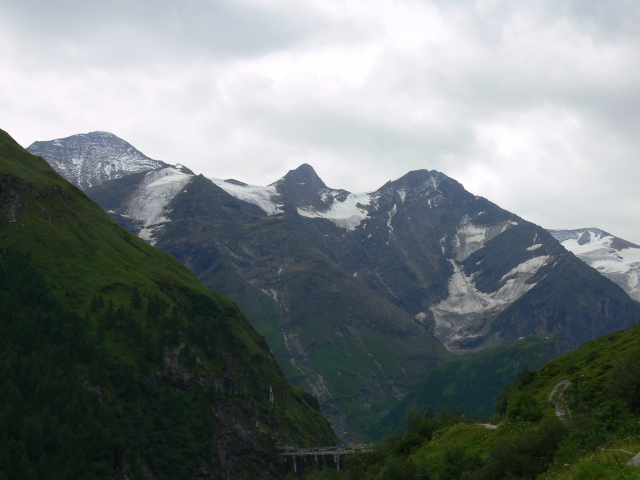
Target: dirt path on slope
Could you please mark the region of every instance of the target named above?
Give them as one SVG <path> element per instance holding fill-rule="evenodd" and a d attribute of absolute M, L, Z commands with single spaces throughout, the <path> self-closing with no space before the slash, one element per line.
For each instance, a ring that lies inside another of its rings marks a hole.
<path fill-rule="evenodd" d="M 478 424 L 482 426 L 483 426 L 488 429 L 497 429 L 499 425 L 487 423 L 483 423 L 485 424 Z"/>
<path fill-rule="evenodd" d="M 564 391 L 571 383 L 567 378 L 557 383 L 554 387 L 550 394 L 548 399 L 554 406 L 556 416 L 564 423 L 568 423 L 571 419 L 571 415 L 568 407 L 564 398 Z M 561 391 L 555 396 L 556 392 L 561 386 Z"/>

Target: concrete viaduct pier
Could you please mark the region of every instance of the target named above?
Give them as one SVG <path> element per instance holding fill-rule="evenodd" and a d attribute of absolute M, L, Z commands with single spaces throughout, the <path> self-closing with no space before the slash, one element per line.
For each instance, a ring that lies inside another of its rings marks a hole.
<path fill-rule="evenodd" d="M 301 477 L 307 469 L 320 469 L 328 468 L 340 470 L 344 467 L 344 456 L 355 453 L 373 451 L 373 446 L 365 445 L 359 445 L 356 446 L 316 447 L 304 448 L 282 447 L 278 448 L 279 455 L 283 458 L 287 471 L 292 472 Z"/>

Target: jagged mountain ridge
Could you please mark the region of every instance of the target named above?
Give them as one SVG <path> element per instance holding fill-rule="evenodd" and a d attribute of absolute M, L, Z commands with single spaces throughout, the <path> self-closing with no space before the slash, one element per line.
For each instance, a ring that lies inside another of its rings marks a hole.
<path fill-rule="evenodd" d="M 639 307 L 625 293 L 564 250 L 548 232 L 466 191 L 458 182 L 436 171 L 413 171 L 371 193 L 355 194 L 327 187 L 309 165 L 303 165 L 267 187 L 251 186 L 236 180 L 219 180 L 162 169 L 153 173 L 141 173 L 99 185 L 87 191 L 114 219 L 182 261 L 208 286 L 223 293 L 237 303 L 268 340 L 289 378 L 318 395 L 325 412 L 342 434 L 356 432 L 401 400 L 411 387 L 446 356 L 433 341 L 434 335 L 452 351 L 472 351 L 531 334 L 543 337 L 559 334 L 565 351 L 600 334 L 628 326 L 639 317 Z M 155 221 L 136 217 L 134 204 L 153 197 L 151 190 L 164 188 L 170 195 L 155 195 L 165 203 L 154 203 Z"/>
<path fill-rule="evenodd" d="M 636 301 L 640 301 L 640 246 L 634 244 L 596 228 L 588 228 L 572 230 L 548 230 L 567 250 L 575 254 L 579 258 L 621 287 Z"/>
<path fill-rule="evenodd" d="M 345 399 L 339 395 L 340 380 L 310 354 L 321 339 L 332 347 L 318 350 L 317 355 L 343 348 L 343 362 L 349 362 L 348 349 L 339 346 L 337 339 L 362 338 L 363 323 L 378 333 L 393 328 L 402 330 L 406 341 L 411 337 L 411 348 L 423 357 L 423 367 L 403 377 L 397 373 L 408 365 L 380 362 L 382 374 L 361 382 L 356 398 L 359 405 L 378 404 L 382 414 L 389 399 L 401 400 L 413 382 L 436 364 L 418 344 L 427 344 L 431 333 L 453 351 L 475 350 L 532 334 L 545 337 L 561 332 L 566 349 L 580 345 L 599 332 L 634 323 L 639 309 L 619 290 L 565 251 L 546 231 L 498 208 L 486 200 L 466 192 L 460 184 L 438 172 L 414 171 L 370 194 L 356 195 L 326 187 L 323 183 L 308 180 L 308 166 L 302 166 L 303 172 L 292 172 L 268 188 L 193 176 L 165 207 L 164 222 L 142 226 L 139 232 L 153 231 L 150 240 L 185 263 L 209 286 L 231 296 L 245 311 L 272 311 L 270 318 L 255 317 L 279 358 L 292 363 L 287 375 L 320 396 L 325 411 L 343 433 L 354 429 L 355 420 L 343 414 Z M 365 288 L 364 303 L 353 309 L 354 293 Z M 97 191 L 112 188 L 108 184 L 88 191 L 101 204 Z M 603 307 L 616 312 L 603 320 Z M 366 345 L 363 351 L 372 356 L 380 354 Z M 359 372 L 353 372 L 352 384 L 357 385 Z M 131 212 L 116 205 L 114 212 Z M 379 386 L 376 399 L 369 393 Z M 315 312 L 321 304 L 326 315 Z M 248 202 L 251 192 L 261 193 Z M 176 182 L 186 180 L 176 174 Z M 318 301 L 318 289 L 324 293 Z M 340 290 L 351 292 L 347 297 Z"/>
<path fill-rule="evenodd" d="M 148 171 L 159 167 L 168 166 L 165 162 L 154 160 L 146 156 L 124 140 L 108 132 L 97 131 L 84 134 L 79 134 L 64 138 L 47 141 L 37 141 L 26 148 L 30 153 L 45 158 L 52 167 L 65 178 L 79 188 L 84 189 L 111 179 L 118 178 L 142 171 Z"/>

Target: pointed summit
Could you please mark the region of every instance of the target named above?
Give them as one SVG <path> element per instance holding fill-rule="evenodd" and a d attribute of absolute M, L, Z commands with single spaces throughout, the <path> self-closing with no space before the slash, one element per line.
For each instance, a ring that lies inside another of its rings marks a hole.
<path fill-rule="evenodd" d="M 444 174 L 435 170 L 420 169 L 409 172 L 397 179 L 388 182 L 375 192 L 379 204 L 402 202 L 402 203 L 416 201 L 422 206 L 426 201 L 432 209 L 443 202 L 448 203 L 456 203 L 472 201 L 475 197 L 464 189 L 460 183 Z"/>
<path fill-rule="evenodd" d="M 322 194 L 329 190 L 324 183 L 316 173 L 312 166 L 307 164 L 303 164 L 294 170 L 290 170 L 283 178 L 272 184 L 276 189 L 277 193 L 289 204 L 296 207 L 313 207 L 319 210 L 324 210 L 328 207 L 322 199 Z"/>
<path fill-rule="evenodd" d="M 313 168 L 313 167 L 307 164 L 303 164 L 294 170 L 290 170 L 282 179 L 283 183 L 289 186 L 289 188 L 302 189 L 306 191 L 316 191 L 326 187 L 324 183 L 317 174 Z"/>

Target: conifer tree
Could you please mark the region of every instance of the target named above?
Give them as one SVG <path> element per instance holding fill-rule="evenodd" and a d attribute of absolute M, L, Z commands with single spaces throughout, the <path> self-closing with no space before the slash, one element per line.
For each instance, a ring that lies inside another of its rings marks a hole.
<path fill-rule="evenodd" d="M 137 286 L 134 286 L 134 287 L 131 294 L 131 307 L 134 309 L 140 309 L 142 305 L 142 300 Z"/>

